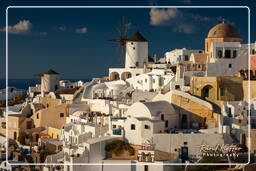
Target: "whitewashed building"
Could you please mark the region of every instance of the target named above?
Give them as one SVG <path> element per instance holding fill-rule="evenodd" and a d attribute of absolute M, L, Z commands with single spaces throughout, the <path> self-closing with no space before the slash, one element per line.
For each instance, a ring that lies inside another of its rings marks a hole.
<path fill-rule="evenodd" d="M 142 145 L 143 142 L 148 139 L 150 142 L 154 133 L 159 133 L 164 132 L 171 129 L 172 128 L 178 128 L 179 124 L 179 118 L 174 108 L 171 104 L 166 101 L 156 101 L 154 102 L 143 102 L 145 103 L 138 102 L 134 103 L 128 110 L 126 116 L 127 114 L 127 118 L 124 125 L 124 130 L 125 138 L 129 143 L 138 145 Z"/>
<path fill-rule="evenodd" d="M 126 81 L 135 89 L 146 91 L 158 91 L 158 92 L 174 78 L 174 74 L 171 70 L 165 69 L 153 69 L 152 71 L 138 76 L 127 79 Z"/>
<path fill-rule="evenodd" d="M 18 89 L 14 87 L 8 87 L 7 91 L 6 93 L 6 89 L 1 89 L 0 92 L 0 101 L 6 100 L 6 96 L 8 93 L 8 99 L 13 99 L 17 97 L 18 96 L 20 96 L 25 95 L 25 91 L 21 89 Z"/>
<path fill-rule="evenodd" d="M 166 63 L 170 63 L 170 64 L 174 65 L 180 62 L 185 61 L 189 61 L 189 58 L 192 53 L 203 53 L 203 50 L 192 50 L 184 48 L 180 49 L 176 49 L 165 53 L 165 59 Z"/>

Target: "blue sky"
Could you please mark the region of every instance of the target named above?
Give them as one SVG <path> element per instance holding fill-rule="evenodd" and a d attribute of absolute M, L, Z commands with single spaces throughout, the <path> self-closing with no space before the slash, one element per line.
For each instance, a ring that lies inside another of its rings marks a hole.
<path fill-rule="evenodd" d="M 73 9 L 38 9 L 26 8 L 20 9 L 14 8 L 8 10 L 9 33 L 9 78 L 32 78 L 33 74 L 42 72 L 51 68 L 62 74 L 62 78 L 80 78 L 82 79 L 107 75 L 109 67 L 121 67 L 123 63 L 118 51 L 118 44 L 106 41 L 109 39 L 118 38 L 118 33 L 116 29 L 119 26 L 122 16 L 125 16 L 130 25 L 128 36 L 138 30 L 149 40 L 149 55 L 156 54 L 158 58 L 163 56 L 165 52 L 177 48 L 204 49 L 204 40 L 210 28 L 221 22 L 223 18 L 229 23 L 234 25 L 239 31 L 246 43 L 247 39 L 247 9 L 213 9 L 215 8 L 207 9 L 158 9 L 144 8 L 136 9 L 132 8 L 112 9 L 87 8 Z M 1 56 L 0 77 L 4 79 L 5 73 L 5 50 L 5 29 L 4 11 L 6 6 L 13 5 L 116 5 L 143 5 L 143 3 L 134 2 L 121 3 L 111 2 L 107 4 L 103 2 L 98 3 L 87 1 L 87 3 L 77 2 L 70 3 L 65 1 L 61 4 L 56 1 L 42 2 L 38 1 L 34 2 L 26 1 L 22 3 L 13 1 L 12 3 L 1 4 L 0 35 L 1 44 L 0 48 Z M 199 1 L 187 0 L 176 0 L 167 4 L 160 1 L 148 1 L 144 2 L 145 5 L 198 5 Z M 231 4 L 229 0 L 214 5 L 247 5 L 251 7 L 252 15 L 252 21 L 255 14 L 255 3 L 250 1 L 246 2 L 248 4 Z M 252 41 L 256 40 L 254 32 L 251 36 Z M 255 28 L 254 23 L 252 23 L 252 33 Z M 212 5 L 210 4 L 201 4 L 202 5 Z"/>

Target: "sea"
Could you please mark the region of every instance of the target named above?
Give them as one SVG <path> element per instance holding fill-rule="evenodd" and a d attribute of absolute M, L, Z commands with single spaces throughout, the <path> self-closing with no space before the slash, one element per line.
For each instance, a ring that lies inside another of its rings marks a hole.
<path fill-rule="evenodd" d="M 28 87 L 31 86 L 35 86 L 36 84 L 40 84 L 40 79 L 8 79 L 8 86 L 11 87 L 16 87 L 18 89 L 28 90 Z M 87 82 L 91 80 L 92 79 L 60 79 L 63 80 L 68 80 L 72 82 L 75 82 L 81 80 L 85 82 Z M 6 85 L 6 80 L 4 79 L 0 79 L 0 89 L 5 89 Z"/>

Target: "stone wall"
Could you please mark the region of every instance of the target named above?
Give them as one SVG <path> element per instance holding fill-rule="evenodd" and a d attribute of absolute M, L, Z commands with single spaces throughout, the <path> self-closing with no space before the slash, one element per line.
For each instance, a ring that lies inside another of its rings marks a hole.
<path fill-rule="evenodd" d="M 195 123 L 200 123 L 204 124 L 209 127 L 217 127 L 218 125 L 218 118 L 219 114 L 215 113 L 211 104 L 196 97 L 194 97 L 188 94 L 189 93 L 184 93 L 183 92 L 184 96 L 180 95 L 182 94 L 172 93 L 171 102 L 173 104 L 176 106 L 177 111 L 181 117 L 182 114 L 188 114 L 189 116 L 188 120 L 190 124 Z"/>

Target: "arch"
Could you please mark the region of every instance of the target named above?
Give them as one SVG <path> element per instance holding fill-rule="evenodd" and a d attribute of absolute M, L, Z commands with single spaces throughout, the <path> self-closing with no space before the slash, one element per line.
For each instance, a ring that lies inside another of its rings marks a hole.
<path fill-rule="evenodd" d="M 203 87 L 201 91 L 201 95 L 203 98 L 207 98 L 211 97 L 212 94 L 211 93 L 213 89 L 213 86 L 209 85 L 207 85 Z"/>
<path fill-rule="evenodd" d="M 233 52 L 233 58 L 236 58 L 237 56 L 237 51 L 235 49 Z"/>
<path fill-rule="evenodd" d="M 121 75 L 121 80 L 125 80 L 129 78 L 131 78 L 132 75 L 131 72 L 123 72 Z"/>
<path fill-rule="evenodd" d="M 223 54 L 222 50 L 218 50 L 217 54 L 218 58 L 222 58 Z"/>
<path fill-rule="evenodd" d="M 118 72 L 111 72 L 110 74 L 110 78 L 108 78 L 112 81 L 113 80 L 120 80 L 120 77 Z"/>

